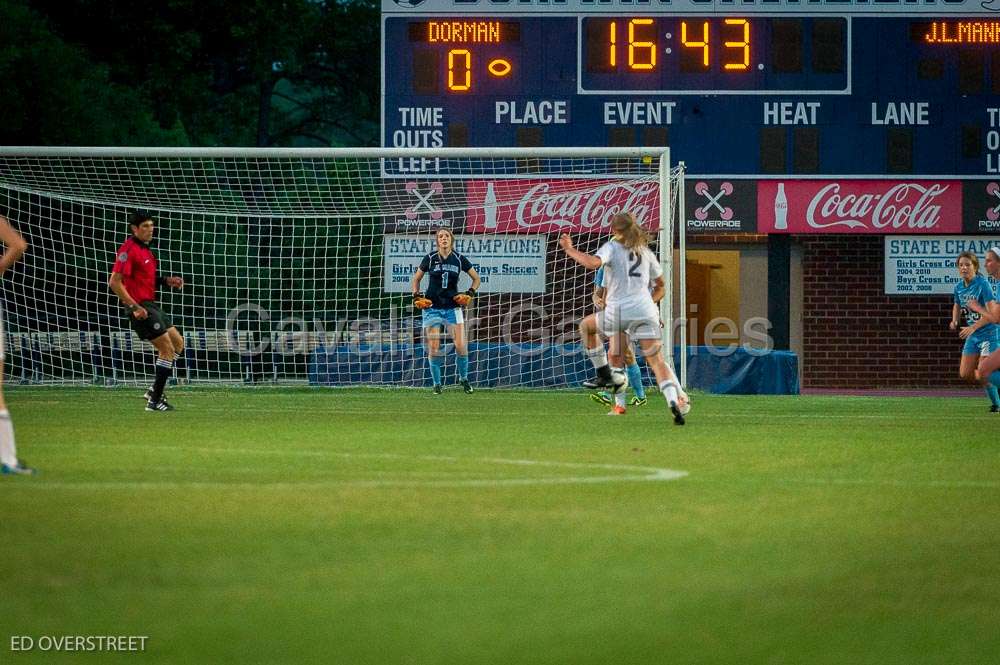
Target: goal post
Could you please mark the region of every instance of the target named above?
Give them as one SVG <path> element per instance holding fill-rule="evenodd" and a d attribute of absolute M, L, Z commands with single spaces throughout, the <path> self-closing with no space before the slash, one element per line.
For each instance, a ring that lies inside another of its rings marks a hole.
<path fill-rule="evenodd" d="M 134 210 L 148 211 L 157 224 L 153 241 L 161 275 L 179 274 L 187 283 L 181 291 L 160 289 L 158 299 L 186 340 L 175 374 L 179 381 L 222 383 L 309 383 L 317 385 L 420 386 L 428 382 L 420 316 L 410 304 L 410 279 L 421 257 L 434 250 L 434 233 L 444 227 L 455 233 L 456 251 L 469 257 L 484 280 L 476 299 L 464 310 L 472 381 L 484 386 L 574 387 L 591 371 L 578 346 L 578 322 L 592 311 L 592 277 L 559 250 L 558 235 L 569 232 L 581 249 L 592 253 L 606 240 L 612 214 L 629 209 L 652 234 L 665 272 L 664 341 L 671 356 L 674 348 L 674 258 L 681 173 L 670 164 L 667 148 L 537 148 L 339 149 L 0 147 L 0 209 L 27 238 L 30 248 L 23 261 L 1 279 L 7 348 L 6 374 L 13 383 L 138 384 L 150 380 L 152 347 L 134 335 L 107 283 L 117 249 L 129 235 L 127 220 Z M 454 353 L 449 354 L 445 372 L 454 375 Z"/>

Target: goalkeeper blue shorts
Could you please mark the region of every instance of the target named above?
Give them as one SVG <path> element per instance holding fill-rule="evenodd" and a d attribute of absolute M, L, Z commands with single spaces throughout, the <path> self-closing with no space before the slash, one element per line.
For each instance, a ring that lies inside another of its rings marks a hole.
<path fill-rule="evenodd" d="M 464 323 L 463 311 L 460 307 L 446 309 L 436 308 L 431 308 L 423 310 L 422 315 L 422 328 L 441 327 Z"/>
<path fill-rule="evenodd" d="M 1000 337 L 994 324 L 985 329 L 980 330 L 966 338 L 963 348 L 963 355 L 973 355 L 978 354 L 982 356 L 986 356 L 1000 349 Z"/>

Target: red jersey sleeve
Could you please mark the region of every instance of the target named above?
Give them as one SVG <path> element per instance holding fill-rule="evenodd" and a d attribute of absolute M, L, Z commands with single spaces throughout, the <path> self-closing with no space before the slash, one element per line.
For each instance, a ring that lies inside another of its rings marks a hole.
<path fill-rule="evenodd" d="M 132 258 L 129 251 L 132 247 L 131 243 L 125 242 L 118 250 L 112 272 L 121 274 L 124 276 L 130 276 L 132 273 Z"/>

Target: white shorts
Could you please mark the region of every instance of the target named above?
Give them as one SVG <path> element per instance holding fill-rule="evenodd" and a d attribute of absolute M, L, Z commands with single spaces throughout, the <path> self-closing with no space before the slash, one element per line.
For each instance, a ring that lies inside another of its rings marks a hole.
<path fill-rule="evenodd" d="M 661 340 L 662 330 L 660 323 L 659 313 L 655 308 L 624 306 L 611 306 L 597 313 L 597 324 L 598 330 L 603 337 L 610 338 L 620 332 L 628 333 L 630 340 L 653 339 Z"/>

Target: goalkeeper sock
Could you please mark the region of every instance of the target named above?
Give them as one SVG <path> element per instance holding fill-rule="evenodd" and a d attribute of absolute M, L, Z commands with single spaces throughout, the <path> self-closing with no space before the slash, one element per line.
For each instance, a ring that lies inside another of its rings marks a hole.
<path fill-rule="evenodd" d="M 668 380 L 660 383 L 659 387 L 665 398 L 669 407 L 670 402 L 679 402 L 679 396 L 677 386 L 673 381 Z"/>
<path fill-rule="evenodd" d="M 990 383 L 985 386 L 985 391 L 991 402 L 995 406 L 1000 407 L 1000 394 L 998 394 L 998 389 L 996 385 Z"/>
<path fill-rule="evenodd" d="M 155 365 L 155 380 L 152 389 L 152 393 L 150 401 L 155 404 L 161 400 L 163 391 L 167 381 L 172 372 L 173 366 L 173 361 L 157 358 Z"/>
<path fill-rule="evenodd" d="M 18 464 L 13 426 L 9 412 L 6 408 L 0 411 L 0 463 L 10 467 L 16 467 Z"/>
<path fill-rule="evenodd" d="M 456 359 L 458 375 L 460 380 L 465 382 L 468 378 L 468 374 L 469 360 L 468 355 L 464 355 L 458 354 Z"/>
<path fill-rule="evenodd" d="M 991 384 L 996 387 L 1000 387 L 1000 370 L 992 372 L 988 378 L 988 379 Z"/>
<path fill-rule="evenodd" d="M 432 377 L 433 385 L 442 385 L 442 359 L 436 356 L 432 356 L 428 357 L 428 361 Z"/>
<path fill-rule="evenodd" d="M 626 372 L 629 384 L 636 396 L 640 399 L 646 399 L 645 392 L 642 382 L 641 371 L 637 363 L 633 363 L 626 368 Z"/>
<path fill-rule="evenodd" d="M 602 344 L 599 345 L 591 349 L 585 349 L 585 355 L 589 358 L 595 369 L 600 370 L 608 365 L 608 360 L 606 350 Z"/>

